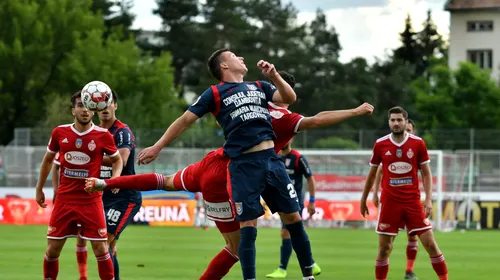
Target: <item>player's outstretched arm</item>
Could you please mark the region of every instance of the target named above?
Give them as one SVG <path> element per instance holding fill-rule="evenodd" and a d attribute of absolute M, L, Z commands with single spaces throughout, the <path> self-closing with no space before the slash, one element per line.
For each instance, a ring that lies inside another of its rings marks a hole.
<path fill-rule="evenodd" d="M 378 193 L 379 191 L 382 178 L 382 165 L 379 165 L 376 175 L 374 185 L 374 190 L 372 196 L 372 201 L 377 208 L 379 205 L 379 198 Z"/>
<path fill-rule="evenodd" d="M 122 172 L 124 164 L 120 155 L 120 153 L 118 153 L 115 155 L 116 156 L 110 157 L 110 159 L 112 163 L 112 174 L 113 174 L 111 178 L 112 179 L 120 176 Z"/>
<path fill-rule="evenodd" d="M 299 126 L 299 130 L 304 130 L 317 128 L 329 126 L 334 125 L 352 117 L 364 115 L 371 115 L 374 109 L 372 105 L 368 103 L 365 103 L 354 109 L 347 110 L 325 111 L 319 113 L 314 116 L 305 118 L 300 122 Z"/>
<path fill-rule="evenodd" d="M 48 205 L 45 202 L 45 196 L 43 192 L 43 187 L 45 184 L 48 176 L 51 171 L 52 165 L 55 157 L 55 153 L 51 152 L 46 152 L 41 164 L 40 168 L 39 177 L 36 187 L 36 200 L 39 205 L 44 208 Z"/>
<path fill-rule="evenodd" d="M 378 168 L 378 166 L 372 166 L 368 174 L 366 179 L 364 188 L 361 199 L 360 208 L 361 213 L 363 217 L 364 217 L 369 214 L 368 208 L 366 204 L 366 201 L 369 193 L 372 188 Z"/>
<path fill-rule="evenodd" d="M 430 169 L 430 167 L 428 163 L 421 165 L 421 172 L 425 194 L 426 196 L 424 202 L 424 211 L 426 212 L 427 218 L 432 212 L 432 173 Z"/>
<path fill-rule="evenodd" d="M 196 114 L 188 110 L 180 117 L 173 122 L 168 128 L 164 134 L 154 145 L 143 150 L 139 153 L 138 158 L 138 164 L 147 164 L 156 159 L 158 155 L 162 148 L 170 143 L 177 138 L 199 118 Z"/>
<path fill-rule="evenodd" d="M 286 82 L 276 70 L 274 65 L 266 61 L 260 60 L 256 65 L 261 69 L 263 74 L 271 80 L 278 90 L 274 92 L 272 99 L 273 102 L 280 103 L 292 104 L 296 102 L 297 97 L 295 92 L 293 88 Z"/>

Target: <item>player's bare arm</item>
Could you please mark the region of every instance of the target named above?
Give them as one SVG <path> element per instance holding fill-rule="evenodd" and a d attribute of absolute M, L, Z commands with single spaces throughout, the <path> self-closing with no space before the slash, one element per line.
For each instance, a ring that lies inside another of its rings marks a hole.
<path fill-rule="evenodd" d="M 59 165 L 54 163 L 52 165 L 52 183 L 53 189 L 54 195 L 53 193 L 53 198 L 52 202 L 55 203 L 56 198 L 56 194 L 59 187 Z"/>
<path fill-rule="evenodd" d="M 188 128 L 200 117 L 190 111 L 186 111 L 183 115 L 175 120 L 168 128 L 162 137 L 152 146 L 144 149 L 139 153 L 137 161 L 139 165 L 142 164 L 147 164 L 153 161 L 157 158 L 159 153 L 163 147 L 168 145 L 175 139 L 181 135 Z"/>
<path fill-rule="evenodd" d="M 374 109 L 374 106 L 368 103 L 365 103 L 354 109 L 346 110 L 324 111 L 319 113 L 314 116 L 305 118 L 300 122 L 299 126 L 299 130 L 304 130 L 317 128 L 329 126 L 334 125 L 352 117 L 360 116 L 365 115 L 371 115 Z"/>
<path fill-rule="evenodd" d="M 366 217 L 366 215 L 369 215 L 368 206 L 367 208 L 366 201 L 369 193 L 372 188 L 376 175 L 377 169 L 378 171 L 378 166 L 372 166 L 368 174 L 366 179 L 364 188 L 361 199 L 360 211 L 363 217 Z"/>
<path fill-rule="evenodd" d="M 120 176 L 122 172 L 124 164 L 120 155 L 120 153 L 117 153 L 116 156 L 110 157 L 110 159 L 112 162 L 112 174 L 113 174 L 111 178 L 112 179 Z"/>
<path fill-rule="evenodd" d="M 316 184 L 314 178 L 314 176 L 311 176 L 307 178 L 307 180 L 309 189 L 309 193 L 310 197 L 315 198 L 316 188 Z M 310 199 L 308 206 L 307 205 L 308 212 L 311 218 L 315 213 L 315 201 Z"/>
<path fill-rule="evenodd" d="M 53 152 L 46 152 L 41 164 L 40 168 L 39 177 L 36 187 L 36 200 L 40 207 L 45 208 L 48 206 L 45 202 L 45 196 L 43 192 L 43 187 L 45 184 L 48 176 L 51 171 L 53 162 L 55 157 L 55 153 Z"/>
<path fill-rule="evenodd" d="M 426 195 L 424 203 L 424 210 L 428 218 L 432 212 L 432 173 L 430 169 L 430 167 L 428 163 L 426 163 L 421 165 L 421 172 L 425 194 Z"/>
<path fill-rule="evenodd" d="M 382 167 L 382 165 L 379 165 L 376 175 L 374 184 L 374 188 L 372 196 L 372 200 L 373 204 L 377 207 L 379 206 L 379 198 L 378 193 L 380 188 L 382 177 L 383 172 Z"/>
<path fill-rule="evenodd" d="M 273 96 L 273 102 L 291 104 L 295 103 L 297 97 L 295 92 L 291 86 L 284 80 L 276 70 L 274 65 L 266 61 L 260 60 L 256 65 L 261 69 L 263 74 L 270 79 L 277 88 L 277 90 Z"/>

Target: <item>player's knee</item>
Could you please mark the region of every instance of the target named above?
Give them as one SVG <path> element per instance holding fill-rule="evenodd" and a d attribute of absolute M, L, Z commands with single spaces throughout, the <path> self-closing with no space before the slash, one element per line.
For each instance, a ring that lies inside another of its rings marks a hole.
<path fill-rule="evenodd" d="M 289 231 L 286 229 L 281 229 L 281 238 L 284 239 L 289 239 L 291 238 L 290 235 Z"/>
<path fill-rule="evenodd" d="M 233 254 L 237 256 L 238 256 L 238 249 L 240 241 L 240 231 L 238 230 L 236 231 L 235 231 L 227 233 L 223 233 L 224 238 L 226 242 L 226 248 Z"/>
<path fill-rule="evenodd" d="M 301 218 L 298 212 L 290 213 L 285 213 L 279 212 L 279 214 L 285 225 L 286 224 L 292 224 L 301 221 Z"/>
<path fill-rule="evenodd" d="M 175 174 L 173 175 L 168 175 L 164 176 L 164 185 L 160 188 L 167 191 L 179 191 L 177 190 L 179 189 L 175 188 L 174 181 Z"/>
<path fill-rule="evenodd" d="M 108 251 L 108 247 L 106 242 L 104 241 L 93 241 L 91 242 L 93 251 L 96 257 L 97 256 L 101 256 L 107 253 Z"/>
<path fill-rule="evenodd" d="M 389 256 L 392 250 L 393 246 L 393 244 L 391 243 L 382 243 L 380 244 L 379 245 L 379 257 L 384 258 Z"/>
<path fill-rule="evenodd" d="M 418 241 L 418 236 L 416 235 L 408 235 L 408 241 Z"/>
<path fill-rule="evenodd" d="M 247 227 L 256 227 L 257 225 L 257 220 L 255 219 L 256 220 L 245 221 L 241 221 L 240 224 L 240 228 Z"/>
<path fill-rule="evenodd" d="M 58 258 L 60 255 L 63 248 L 64 243 L 58 242 L 51 242 L 49 241 L 46 252 L 46 255 L 51 258 Z"/>
<path fill-rule="evenodd" d="M 77 246 L 82 247 L 86 246 L 86 240 L 79 237 L 77 239 L 76 245 L 77 243 Z"/>

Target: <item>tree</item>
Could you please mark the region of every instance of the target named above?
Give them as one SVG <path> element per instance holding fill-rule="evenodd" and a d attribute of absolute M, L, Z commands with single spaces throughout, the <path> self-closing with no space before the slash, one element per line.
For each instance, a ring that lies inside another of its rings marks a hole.
<path fill-rule="evenodd" d="M 497 109 L 500 105 L 500 90 L 492 79 L 490 72 L 482 70 L 476 65 L 471 63 L 461 63 L 458 69 L 453 71 L 446 65 L 441 64 L 433 66 L 429 71 L 430 81 L 422 77 L 414 82 L 412 86 L 416 93 L 416 102 L 418 111 L 429 118 L 422 119 L 422 123 L 432 137 L 439 148 L 446 149 L 469 148 L 467 132 L 464 139 L 462 128 L 491 129 L 500 128 L 500 113 Z M 442 135 L 440 129 L 456 129 L 446 135 Z M 500 147 L 496 142 L 487 144 L 489 149 Z"/>
<path fill-rule="evenodd" d="M 422 50 L 420 45 L 417 39 L 417 33 L 413 29 L 411 16 L 408 14 L 405 20 L 405 27 L 404 31 L 400 35 L 400 39 L 402 43 L 402 46 L 396 49 L 393 55 L 393 59 L 401 61 L 410 66 L 414 67 L 414 73 L 413 77 L 415 78 L 419 77 L 418 73 L 423 66 L 422 63 Z"/>
<path fill-rule="evenodd" d="M 421 53 L 421 62 L 416 65 L 415 74 L 418 77 L 422 75 L 426 75 L 428 77 L 427 71 L 430 66 L 431 61 L 433 57 L 446 57 L 446 50 L 445 43 L 441 35 L 437 32 L 437 27 L 434 23 L 432 17 L 432 13 L 429 9 L 427 13 L 427 17 L 423 25 L 423 29 L 417 33 L 417 40 L 420 47 Z"/>
<path fill-rule="evenodd" d="M 123 41 L 120 34 L 112 32 L 106 40 L 103 35 L 106 31 L 103 18 L 91 12 L 91 1 L 56 0 L 52 1 L 19 1 L 10 0 L 0 2 L 0 20 L 8 21 L 0 31 L 0 61 L 10 66 L 0 68 L 0 138 L 1 144 L 8 144 L 12 138 L 14 127 L 32 127 L 38 125 L 57 125 L 61 121 L 54 112 L 69 114 L 69 96 L 92 80 L 103 80 L 120 94 L 120 110 L 124 120 L 135 128 L 146 127 L 165 127 L 179 112 L 179 102 L 175 96 L 171 59 L 167 53 L 155 59 L 149 56 L 143 56 L 140 50 L 136 47 L 133 38 Z M 47 115 L 51 121 L 43 122 Z"/>
<path fill-rule="evenodd" d="M 103 16 L 106 29 L 104 33 L 104 37 L 106 38 L 113 32 L 118 32 L 122 33 L 122 39 L 126 39 L 130 34 L 130 27 L 132 26 L 135 16 L 131 12 L 133 5 L 133 0 L 92 0 L 91 10 L 94 12 Z"/>

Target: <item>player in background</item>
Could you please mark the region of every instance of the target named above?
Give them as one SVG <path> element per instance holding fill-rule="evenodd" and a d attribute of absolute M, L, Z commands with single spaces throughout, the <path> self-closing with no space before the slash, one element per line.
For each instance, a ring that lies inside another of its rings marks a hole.
<path fill-rule="evenodd" d="M 291 147 L 293 141 L 293 137 L 280 151 L 279 153 L 284 163 L 291 180 L 298 195 L 299 199 L 300 211 L 301 214 L 304 207 L 304 201 L 303 201 L 305 192 L 303 189 L 303 177 L 305 177 L 307 181 L 310 193 L 309 202 L 307 209 L 311 218 L 315 213 L 315 181 L 308 163 L 305 157 L 296 150 Z M 280 265 L 275 271 L 265 276 L 268 278 L 272 278 L 276 279 L 281 278 L 286 278 L 287 274 L 287 268 L 290 257 L 292 253 L 292 247 L 289 233 L 286 228 L 282 225 L 281 233 L 282 243 L 280 250 Z M 314 261 L 313 274 L 318 276 L 321 272 L 321 269 L 318 264 Z"/>
<path fill-rule="evenodd" d="M 108 238 L 109 252 L 113 261 L 114 268 L 115 280 L 120 280 L 119 265 L 117 257 L 116 244 L 121 234 L 140 209 L 142 202 L 142 195 L 140 191 L 130 189 L 126 190 L 113 189 L 113 190 L 104 190 L 102 198 L 106 215 Z M 123 165 L 123 169 L 120 176 L 135 175 L 134 159 L 135 155 L 135 138 L 130 128 L 116 117 L 116 111 L 118 108 L 118 97 L 115 91 L 112 91 L 113 99 L 113 103 L 104 110 L 97 113 L 100 121 L 100 126 L 108 130 L 113 136 L 115 145 L 119 152 Z M 106 156 L 103 160 L 100 176 L 101 179 L 110 179 L 114 174 L 112 168 L 112 162 L 110 158 Z"/>
<path fill-rule="evenodd" d="M 405 223 L 408 233 L 418 235 L 422 244 L 429 254 L 432 265 L 440 280 L 448 280 L 448 272 L 446 263 L 443 255 L 438 247 L 434 237 L 431 224 L 428 218 L 432 211 L 432 175 L 429 165 L 430 160 L 424 140 L 405 131 L 408 115 L 404 109 L 398 106 L 390 109 L 388 115 L 391 134 L 378 139 L 374 145 L 372 156 L 370 163 L 371 167 L 366 180 L 360 204 L 360 212 L 364 217 L 369 214 L 366 202 L 369 193 L 373 186 L 374 180 L 379 166 L 382 165 L 383 170 L 379 217 L 376 231 L 379 235 L 379 246 L 375 270 L 376 280 L 387 280 L 389 265 L 389 257 L 393 247 L 394 236 L 397 236 L 399 227 Z M 425 193 L 424 206 L 421 202 L 418 178 L 418 169 L 421 170 Z"/>
<path fill-rule="evenodd" d="M 239 222 L 235 220 L 236 213 L 232 207 L 227 188 L 227 165 L 230 159 L 224 156 L 222 148 L 207 154 L 202 160 L 183 169 L 172 175 L 165 176 L 155 173 L 143 174 L 107 180 L 97 180 L 93 178 L 87 181 L 87 191 L 100 190 L 104 188 L 128 188 L 132 186 L 144 191 L 158 189 L 168 191 L 177 191 L 182 190 L 203 193 L 209 219 L 213 220 L 226 241 L 226 247 L 213 258 L 200 280 L 220 279 L 226 275 L 234 264 L 238 261 L 238 249 L 240 241 L 240 227 Z M 275 151 L 279 152 L 283 146 L 291 140 L 299 131 L 330 126 L 352 117 L 371 114 L 374 108 L 371 104 L 365 103 L 354 109 L 321 112 L 311 117 L 305 117 L 299 114 L 290 112 L 287 104 L 280 104 L 283 108 L 270 103 L 268 108 L 272 117 L 272 125 L 276 134 L 275 143 Z M 296 84 L 293 76 L 281 70 L 280 75 L 293 88 Z"/>
<path fill-rule="evenodd" d="M 309 239 L 299 214 L 297 196 L 287 174 L 284 165 L 274 150 L 274 133 L 267 105 L 269 101 L 293 104 L 296 99 L 296 94 L 290 85 L 286 83 L 276 70 L 273 64 L 262 60 L 256 65 L 276 86 L 264 81 L 244 82 L 244 77 L 248 71 L 243 58 L 237 56 L 227 49 L 219 49 L 210 56 L 207 64 L 209 71 L 220 83 L 207 89 L 193 105 L 169 127 L 163 136 L 152 146 L 141 151 L 138 158 L 139 164 L 146 164 L 156 159 L 161 149 L 179 136 L 198 119 L 208 113 L 212 113 L 222 127 L 225 137 L 224 154 L 231 158 L 228 168 L 228 187 L 240 224 L 240 235 L 239 256 L 244 280 L 256 279 L 256 252 L 255 243 L 257 236 L 257 218 L 265 213 L 260 201 L 261 195 L 271 210 L 279 213 L 291 235 L 292 243 L 297 256 L 304 280 L 314 279 L 312 272 L 312 254 Z"/>
<path fill-rule="evenodd" d="M 86 241 L 80 237 L 80 231 L 76 237 L 76 255 L 79 274 L 79 280 L 87 280 L 87 262 L 88 254 L 86 245 Z M 57 191 L 59 187 L 60 165 L 59 157 L 59 153 L 56 153 L 52 168 L 52 183 L 54 192 L 53 197 L 53 204 L 55 204 Z"/>
<path fill-rule="evenodd" d="M 405 275 L 405 279 L 419 280 L 413 271 L 416 258 L 418 250 L 418 237 L 415 235 L 410 235 L 407 231 L 408 244 L 407 242 L 406 252 L 407 262 Z M 372 200 L 374 204 L 378 209 L 379 206 L 379 198 L 378 193 L 380 188 L 380 184 L 382 179 L 382 165 L 378 167 L 377 173 L 375 178 L 374 189 L 373 193 Z M 406 126 L 406 132 L 411 134 L 416 135 L 415 124 L 413 120 L 409 119 L 408 118 Z M 404 229 L 404 224 L 399 228 Z"/>
<path fill-rule="evenodd" d="M 194 224 L 195 228 L 198 229 L 203 228 L 204 230 L 208 229 L 208 225 L 207 214 L 204 201 L 202 192 L 195 192 L 196 208 Z"/>
<path fill-rule="evenodd" d="M 113 264 L 109 254 L 106 242 L 107 238 L 106 223 L 101 196 L 100 192 L 89 194 L 84 191 L 86 178 L 99 176 L 103 155 L 108 153 L 113 163 L 113 170 L 117 174 L 121 173 L 123 166 L 119 153 L 114 145 L 112 136 L 107 130 L 96 126 L 92 122 L 93 113 L 84 108 L 81 98 L 81 92 L 77 92 L 71 96 L 72 113 L 75 119 L 72 124 L 58 126 L 52 132 L 48 146 L 40 168 L 40 176 L 36 186 L 36 201 L 43 208 L 47 207 L 43 187 L 51 170 L 56 153 L 60 154 L 60 183 L 56 193 L 57 200 L 52 211 L 47 233 L 48 243 L 47 249 L 45 254 L 43 270 L 45 280 L 53 280 L 57 279 L 59 267 L 58 259 L 68 237 L 73 237 L 79 234 L 82 239 L 90 240 L 97 260 L 100 279 L 105 280 L 114 280 Z"/>

